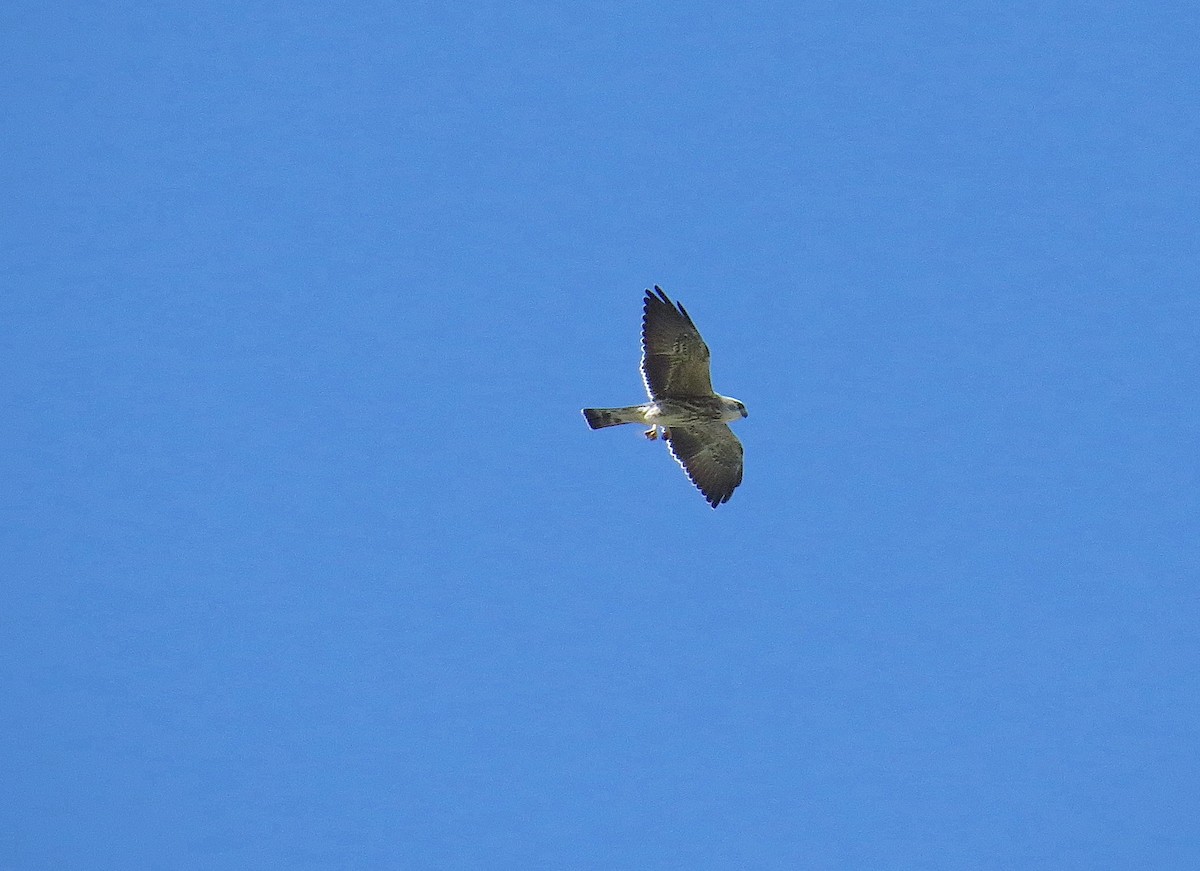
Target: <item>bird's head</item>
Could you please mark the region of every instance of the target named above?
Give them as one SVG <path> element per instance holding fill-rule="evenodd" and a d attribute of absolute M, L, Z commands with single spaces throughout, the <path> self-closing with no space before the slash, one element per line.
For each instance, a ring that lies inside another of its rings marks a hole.
<path fill-rule="evenodd" d="M 724 417 L 728 420 L 734 420 L 747 417 L 748 413 L 744 404 L 740 401 L 730 397 L 722 397 L 722 403 L 725 413 Z"/>

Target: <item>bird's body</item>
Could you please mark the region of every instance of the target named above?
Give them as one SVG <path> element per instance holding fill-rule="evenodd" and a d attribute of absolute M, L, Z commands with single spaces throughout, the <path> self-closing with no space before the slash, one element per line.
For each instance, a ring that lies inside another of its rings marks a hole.
<path fill-rule="evenodd" d="M 583 409 L 583 414 L 592 430 L 634 422 L 650 426 L 646 438 L 656 439 L 661 429 L 674 457 L 713 507 L 727 501 L 742 479 L 742 446 L 726 423 L 748 416 L 743 402 L 717 394 L 711 387 L 708 349 L 683 305 L 673 304 L 658 286 L 646 293 L 644 305 L 642 375 L 651 402 L 636 406 Z"/>
<path fill-rule="evenodd" d="M 594 429 L 627 423 L 639 423 L 665 428 L 717 422 L 726 423 L 745 417 L 743 409 L 738 401 L 727 397 L 718 396 L 711 399 L 703 397 L 658 400 L 640 405 L 619 408 L 585 409 L 584 413 L 590 426 Z"/>

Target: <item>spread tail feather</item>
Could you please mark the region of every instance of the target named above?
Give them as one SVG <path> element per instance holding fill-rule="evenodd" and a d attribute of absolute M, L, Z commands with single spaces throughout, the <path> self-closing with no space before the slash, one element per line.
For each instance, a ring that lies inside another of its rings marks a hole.
<path fill-rule="evenodd" d="M 585 408 L 582 412 L 590 428 L 596 429 L 629 423 L 644 423 L 642 406 L 630 406 L 632 407 L 608 408 Z"/>

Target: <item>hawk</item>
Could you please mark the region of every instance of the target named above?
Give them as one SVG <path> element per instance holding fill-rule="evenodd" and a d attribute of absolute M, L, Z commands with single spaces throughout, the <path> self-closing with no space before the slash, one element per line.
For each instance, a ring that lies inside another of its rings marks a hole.
<path fill-rule="evenodd" d="M 581 411 L 592 430 L 629 423 L 649 424 L 645 437 L 657 440 L 660 428 L 672 454 L 713 508 L 728 501 L 743 478 L 743 448 L 727 423 L 748 416 L 743 402 L 715 393 L 710 380 L 709 350 L 683 305 L 672 302 L 658 285 L 646 292 L 644 303 L 641 371 L 650 402 L 643 405 L 613 408 L 586 408 Z"/>

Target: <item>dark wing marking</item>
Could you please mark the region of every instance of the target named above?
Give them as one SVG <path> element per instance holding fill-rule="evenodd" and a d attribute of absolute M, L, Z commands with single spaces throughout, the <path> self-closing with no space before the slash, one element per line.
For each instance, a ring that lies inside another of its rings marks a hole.
<path fill-rule="evenodd" d="M 644 303 L 642 372 L 647 391 L 652 399 L 713 395 L 709 363 L 709 350 L 682 304 L 673 304 L 660 287 L 655 286 L 654 291 L 647 290 Z"/>
<path fill-rule="evenodd" d="M 700 425 L 668 428 L 668 444 L 673 455 L 713 508 L 729 500 L 734 490 L 742 482 L 743 468 L 743 447 L 730 428 L 723 423 L 708 423 Z"/>

